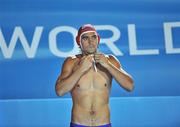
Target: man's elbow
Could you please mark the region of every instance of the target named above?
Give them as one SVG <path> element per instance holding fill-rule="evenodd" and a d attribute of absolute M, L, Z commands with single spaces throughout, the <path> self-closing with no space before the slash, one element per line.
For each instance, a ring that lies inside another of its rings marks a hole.
<path fill-rule="evenodd" d="M 64 92 L 60 90 L 58 92 L 56 89 L 56 95 L 59 96 L 63 96 L 65 93 Z"/>
<path fill-rule="evenodd" d="M 134 84 L 132 84 L 128 89 L 129 92 L 132 92 L 134 89 Z"/>
<path fill-rule="evenodd" d="M 129 86 L 127 90 L 130 92 L 132 92 L 134 89 L 134 84 L 133 80 L 131 80 L 128 85 Z"/>
<path fill-rule="evenodd" d="M 65 94 L 63 90 L 57 85 L 56 84 L 55 92 L 56 90 L 56 95 L 59 96 L 63 96 Z"/>

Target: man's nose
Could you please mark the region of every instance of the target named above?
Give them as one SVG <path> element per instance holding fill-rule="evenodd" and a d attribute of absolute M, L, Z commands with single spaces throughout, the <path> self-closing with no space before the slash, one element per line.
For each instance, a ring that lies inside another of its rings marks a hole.
<path fill-rule="evenodd" d="M 89 36 L 88 41 L 89 44 L 93 43 L 94 40 L 90 37 Z"/>

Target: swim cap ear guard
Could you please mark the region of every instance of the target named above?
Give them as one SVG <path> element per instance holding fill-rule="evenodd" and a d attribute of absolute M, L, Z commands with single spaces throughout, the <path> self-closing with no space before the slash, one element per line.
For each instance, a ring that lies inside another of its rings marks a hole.
<path fill-rule="evenodd" d="M 90 24 L 86 24 L 82 26 L 81 26 L 78 31 L 78 33 L 76 37 L 76 41 L 79 46 L 82 44 L 80 44 L 81 42 L 81 36 L 85 33 L 91 32 L 95 32 L 98 38 L 98 45 L 100 41 L 100 37 L 95 28 Z"/>

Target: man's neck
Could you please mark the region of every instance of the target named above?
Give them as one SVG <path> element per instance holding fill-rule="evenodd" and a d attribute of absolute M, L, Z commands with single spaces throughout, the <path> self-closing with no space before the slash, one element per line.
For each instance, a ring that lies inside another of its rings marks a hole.
<path fill-rule="evenodd" d="M 89 55 L 95 55 L 93 54 L 97 53 L 97 51 L 93 53 L 88 53 L 82 52 L 82 56 Z"/>

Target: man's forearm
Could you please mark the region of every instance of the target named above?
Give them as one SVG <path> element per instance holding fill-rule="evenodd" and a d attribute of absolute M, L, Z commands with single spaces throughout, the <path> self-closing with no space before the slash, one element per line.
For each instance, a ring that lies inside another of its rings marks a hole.
<path fill-rule="evenodd" d="M 57 81 L 56 86 L 56 91 L 57 95 L 62 96 L 66 93 L 72 90 L 80 78 L 84 73 L 81 68 L 78 68 L 76 71 L 72 72 L 72 74 L 66 78 L 65 78 L 61 80 Z"/>
<path fill-rule="evenodd" d="M 132 91 L 134 87 L 133 80 L 130 75 L 126 73 L 123 69 L 120 68 L 120 69 L 115 66 L 110 62 L 108 62 L 107 70 L 109 71 L 109 72 L 121 86 L 128 91 Z"/>

